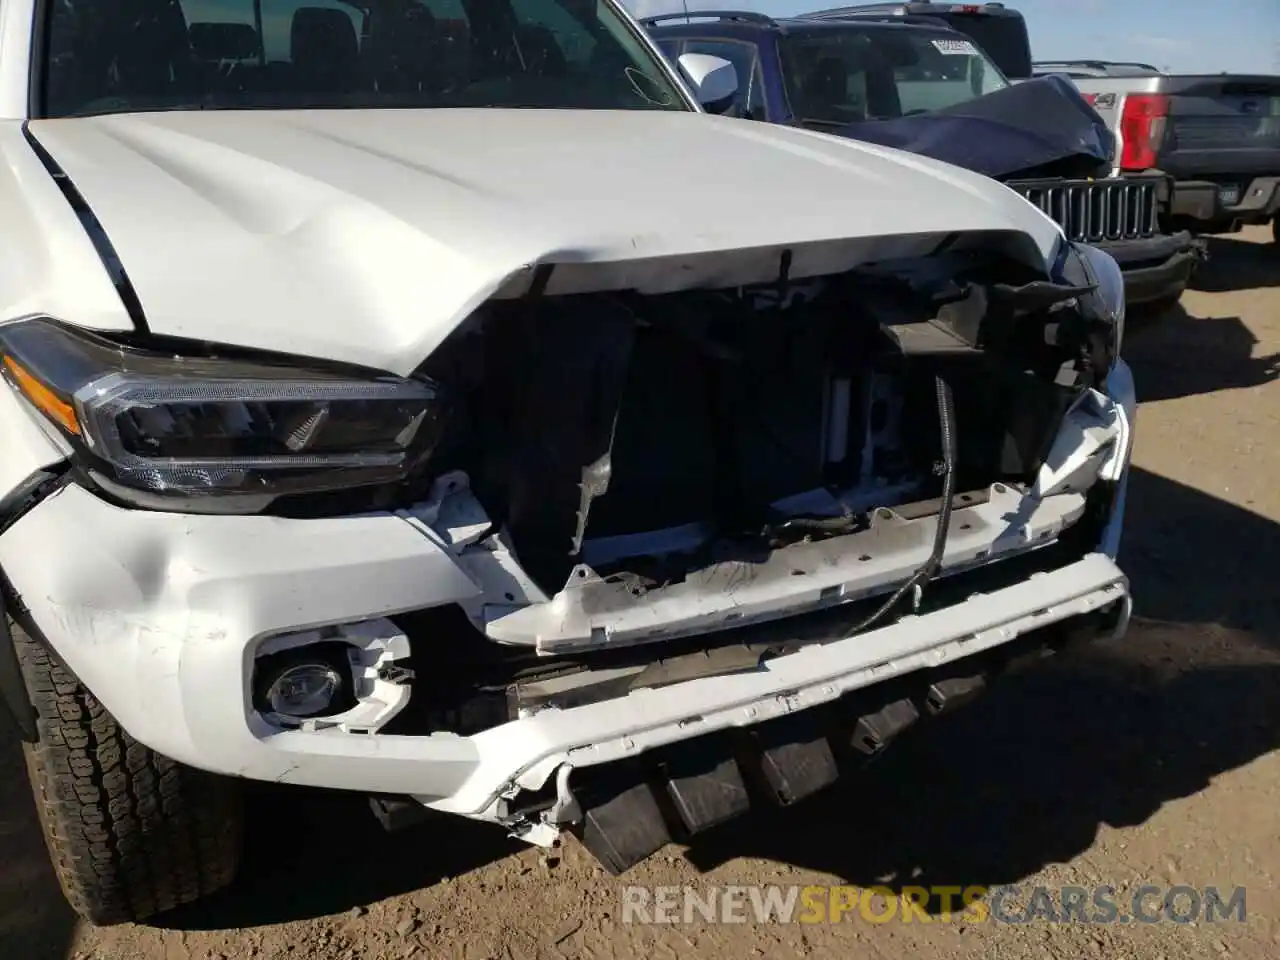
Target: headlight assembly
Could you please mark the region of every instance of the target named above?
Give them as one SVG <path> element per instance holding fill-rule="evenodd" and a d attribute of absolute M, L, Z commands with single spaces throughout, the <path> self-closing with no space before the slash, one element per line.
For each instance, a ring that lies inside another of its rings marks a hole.
<path fill-rule="evenodd" d="M 432 384 L 375 375 L 365 378 L 253 361 L 176 356 L 130 348 L 39 316 L 0 326 L 0 360 L 5 378 L 64 436 L 102 486 L 144 504 L 202 512 L 257 512 L 281 494 L 316 492 L 399 480 L 430 451 L 438 437 L 441 420 L 437 391 Z"/>

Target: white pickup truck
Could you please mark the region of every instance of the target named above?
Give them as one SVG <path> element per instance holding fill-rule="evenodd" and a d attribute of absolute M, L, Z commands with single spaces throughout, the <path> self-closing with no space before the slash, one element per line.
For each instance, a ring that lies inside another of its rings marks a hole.
<path fill-rule="evenodd" d="M 21 738 L 51 858 L 72 907 L 95 924 L 144 918 L 227 885 L 237 868 L 244 778 L 363 792 L 390 827 L 425 809 L 487 821 L 539 845 L 571 830 L 614 872 L 755 804 L 788 803 L 829 783 L 843 762 L 874 755 L 916 718 L 946 711 L 1028 656 L 1126 629 L 1128 582 L 1116 564 L 1135 406 L 1132 378 L 1120 357 L 1124 316 L 1121 274 L 1108 255 L 1067 241 L 1053 221 L 999 183 L 933 161 L 816 133 L 707 115 L 735 91 L 732 65 L 692 55 L 673 68 L 613 0 L 312 0 L 0 0 L 0 698 Z"/>

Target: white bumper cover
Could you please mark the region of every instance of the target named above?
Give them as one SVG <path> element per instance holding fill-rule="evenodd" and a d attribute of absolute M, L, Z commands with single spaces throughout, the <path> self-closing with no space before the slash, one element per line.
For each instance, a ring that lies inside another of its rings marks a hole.
<path fill-rule="evenodd" d="M 477 816 L 514 783 L 535 789 L 563 761 L 581 766 L 607 762 L 663 744 L 804 709 L 891 676 L 978 653 L 1038 628 L 1127 598 L 1127 580 L 1111 559 L 1101 553 L 1003 590 L 845 640 L 811 647 L 770 661 L 757 673 L 694 680 L 573 709 L 548 711 L 471 736 L 355 736 L 338 730 L 272 731 L 250 709 L 246 678 L 256 638 L 303 626 L 348 621 L 458 599 L 475 590 L 450 557 L 406 521 L 394 516 L 322 521 L 176 517 L 120 510 L 73 486 L 46 501 L 0 539 L 0 560 L 53 648 L 137 739 L 183 763 L 256 779 L 417 796 L 436 808 Z"/>
<path fill-rule="evenodd" d="M 436 809 L 477 817 L 496 817 L 496 800 L 518 786 L 537 790 L 562 763 L 580 767 L 613 761 L 657 746 L 802 710 L 896 675 L 980 653 L 1036 629 L 1121 602 L 1123 632 L 1129 607 L 1127 579 L 1114 563 L 1120 508 L 1098 553 L 1004 589 L 846 639 L 815 645 L 768 661 L 754 672 L 698 679 L 570 709 L 545 711 L 472 735 L 357 735 L 340 729 L 282 730 L 268 725 L 251 707 L 248 681 L 254 655 L 265 638 L 321 626 L 359 622 L 443 604 L 477 605 L 487 592 L 459 558 L 468 540 L 449 540 L 410 513 L 309 520 L 262 517 L 188 516 L 120 509 L 70 485 L 42 502 L 0 536 L 0 565 L 50 645 L 136 739 L 181 762 L 229 775 L 334 788 L 413 796 Z M 1091 448 L 1106 458 L 1097 475 L 1122 483 L 1131 445 L 1132 379 L 1120 364 L 1100 423 L 1110 421 L 1114 442 Z M 1084 468 L 1066 456 L 1051 460 L 1042 487 Z M 415 662 L 429 670 L 429 644 L 455 639 L 420 637 Z"/>

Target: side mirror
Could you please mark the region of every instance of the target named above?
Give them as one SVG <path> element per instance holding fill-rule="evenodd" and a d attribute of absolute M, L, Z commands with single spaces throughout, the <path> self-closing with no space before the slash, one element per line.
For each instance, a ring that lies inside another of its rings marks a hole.
<path fill-rule="evenodd" d="M 677 63 L 682 73 L 692 86 L 699 102 L 708 112 L 722 113 L 730 107 L 738 91 L 738 78 L 734 64 L 726 59 L 707 54 L 686 53 L 680 56 Z"/>

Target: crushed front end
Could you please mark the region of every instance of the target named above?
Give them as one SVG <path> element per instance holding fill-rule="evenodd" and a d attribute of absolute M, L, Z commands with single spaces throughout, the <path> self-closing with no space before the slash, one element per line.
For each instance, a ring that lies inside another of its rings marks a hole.
<path fill-rule="evenodd" d="M 814 278 L 759 285 L 642 296 L 618 291 L 487 301 L 417 372 L 424 406 L 394 438 L 430 428 L 430 451 L 398 480 L 339 492 L 285 492 L 251 512 L 165 509 L 162 490 L 145 502 L 127 489 L 132 474 L 76 469 L 53 478 L 35 505 L 0 535 L 0 560 L 22 613 L 134 737 L 179 762 L 231 775 L 369 792 L 388 823 L 423 807 L 495 822 L 536 843 L 573 828 L 610 869 L 623 870 L 674 836 L 696 833 L 761 801 L 789 803 L 831 782 L 843 761 L 873 756 L 916 719 L 953 709 L 1015 665 L 1074 641 L 1123 633 L 1129 614 L 1128 582 L 1115 563 L 1134 408 L 1132 382 L 1120 356 L 1124 288 L 1113 260 L 1067 244 L 1051 278 L 970 244 L 953 250 Z M 14 351 L 20 369 L 42 385 L 39 354 Z M 319 413 L 296 422 L 290 440 L 322 428 Z M 15 562 L 56 551 L 59 563 Z"/>

